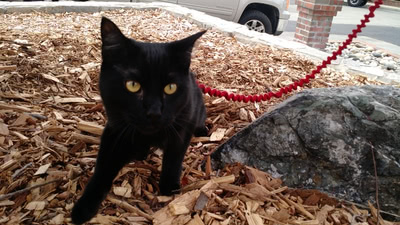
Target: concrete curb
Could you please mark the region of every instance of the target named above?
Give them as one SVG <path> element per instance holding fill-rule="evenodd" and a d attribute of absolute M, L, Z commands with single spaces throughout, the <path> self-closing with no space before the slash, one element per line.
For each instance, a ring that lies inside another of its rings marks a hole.
<path fill-rule="evenodd" d="M 247 43 L 259 43 L 292 50 L 297 54 L 318 63 L 330 56 L 326 53 L 297 42 L 285 40 L 275 36 L 264 34 L 249 30 L 243 26 L 238 24 L 210 16 L 204 13 L 182 7 L 174 4 L 157 2 L 149 3 L 112 2 L 98 2 L 92 1 L 84 2 L 62 1 L 60 2 L 0 2 L 0 13 L 23 13 L 38 12 L 53 13 L 76 12 L 86 12 L 90 13 L 95 12 L 119 9 L 136 9 L 140 10 L 161 8 L 175 15 L 183 17 L 190 20 L 199 25 L 205 28 L 214 28 L 223 32 L 230 36 L 233 36 L 240 41 Z M 387 83 L 394 84 L 400 84 L 400 75 L 396 76 L 392 74 L 388 74 L 383 71 L 375 71 L 371 74 L 371 68 L 362 68 L 358 65 L 350 65 L 339 56 L 338 59 L 332 62 L 332 66 L 338 69 L 347 71 L 347 67 L 351 71 Z"/>

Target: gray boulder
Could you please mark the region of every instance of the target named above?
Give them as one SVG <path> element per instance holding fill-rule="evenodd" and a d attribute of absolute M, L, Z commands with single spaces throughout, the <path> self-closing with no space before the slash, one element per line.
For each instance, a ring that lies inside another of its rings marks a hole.
<path fill-rule="evenodd" d="M 330 88 L 305 90 L 293 96 L 242 130 L 220 147 L 216 151 L 212 156 L 214 165 L 221 166 L 226 163 L 238 162 L 258 168 L 282 179 L 286 186 L 300 188 L 315 188 L 343 199 L 365 204 L 369 200 L 375 203 L 375 181 L 372 151 L 374 151 L 379 181 L 379 194 L 381 209 L 400 215 L 400 89 L 390 86 L 364 86 L 358 87 Z"/>

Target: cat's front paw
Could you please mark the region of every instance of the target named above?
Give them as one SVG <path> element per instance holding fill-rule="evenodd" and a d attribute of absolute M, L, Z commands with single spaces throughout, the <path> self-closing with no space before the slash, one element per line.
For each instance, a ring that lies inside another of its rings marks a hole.
<path fill-rule="evenodd" d="M 98 206 L 95 206 L 91 205 L 89 201 L 86 201 L 81 198 L 75 204 L 72 210 L 71 215 L 72 222 L 75 224 L 82 224 L 88 221 L 97 214 L 98 208 Z"/>
<path fill-rule="evenodd" d="M 159 187 L 160 187 L 160 191 L 161 195 L 170 196 L 174 194 L 180 193 L 180 186 L 179 182 L 160 182 Z"/>
<path fill-rule="evenodd" d="M 194 132 L 194 136 L 196 137 L 207 136 L 208 134 L 208 128 L 205 126 L 197 128 L 196 128 Z"/>

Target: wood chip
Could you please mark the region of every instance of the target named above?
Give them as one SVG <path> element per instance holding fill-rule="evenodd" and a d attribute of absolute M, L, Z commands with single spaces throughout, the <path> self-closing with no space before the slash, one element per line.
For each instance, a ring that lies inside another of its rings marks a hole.
<path fill-rule="evenodd" d="M 50 221 L 51 224 L 64 224 L 64 214 L 58 214 L 57 216 L 53 217 Z"/>
<path fill-rule="evenodd" d="M 80 97 L 70 97 L 68 98 L 56 98 L 56 103 L 64 103 L 62 104 L 71 103 L 83 103 L 88 101 L 84 98 Z"/>
<path fill-rule="evenodd" d="M 239 112 L 239 116 L 241 120 L 246 121 L 248 120 L 248 113 L 246 109 L 242 108 L 240 108 Z"/>
<path fill-rule="evenodd" d="M 308 221 L 300 220 L 296 220 L 292 222 L 292 223 L 300 225 L 318 225 L 320 224 L 318 220 L 306 220 Z"/>
<path fill-rule="evenodd" d="M 219 127 L 216 131 L 211 134 L 210 139 L 211 142 L 220 141 L 222 140 L 225 134 L 226 129 L 220 128 Z"/>
<path fill-rule="evenodd" d="M 49 163 L 44 165 L 43 165 L 39 167 L 37 171 L 36 171 L 34 175 L 36 176 L 39 175 L 45 174 L 51 165 L 51 163 Z"/>
<path fill-rule="evenodd" d="M 210 142 L 210 137 L 194 137 L 191 139 L 191 143 L 208 142 Z"/>
<path fill-rule="evenodd" d="M 142 42 L 162 42 L 178 40 L 204 29 L 191 21 L 160 9 L 142 10 L 121 9 L 94 13 L 66 13 L 50 14 L 38 12 L 0 15 L 0 168 L 1 176 L 0 199 L 1 211 L 0 224 L 69 224 L 72 207 L 93 173 L 100 142 L 100 136 L 107 120 L 98 88 L 101 59 L 100 18 L 104 16 L 112 19 L 126 36 Z M 112 188 L 124 201 L 110 195 L 102 203 L 97 215 L 90 223 L 109 224 L 183 224 L 199 225 L 261 224 L 278 224 L 313 223 L 328 224 L 355 223 L 376 225 L 378 218 L 381 224 L 393 224 L 382 220 L 376 209 L 370 206 L 369 210 L 350 207 L 339 201 L 332 201 L 334 209 L 325 206 L 330 202 L 320 195 L 301 195 L 282 185 L 282 181 L 256 169 L 239 164 L 229 164 L 217 171 L 212 169 L 210 155 L 219 145 L 266 112 L 292 95 L 307 88 L 317 88 L 383 84 L 364 77 L 353 75 L 326 67 L 312 82 L 287 95 L 257 104 L 228 101 L 224 98 L 217 98 L 203 95 L 207 113 L 206 124 L 209 136 L 193 138 L 185 156 L 182 186 L 182 193 L 167 197 L 160 196 L 158 183 L 162 166 L 162 150 L 151 150 L 147 159 L 128 164 L 117 177 Z M 196 75 L 197 81 L 213 88 L 237 94 L 250 95 L 274 91 L 302 78 L 316 67 L 314 63 L 295 54 L 290 50 L 259 44 L 240 43 L 234 35 L 228 35 L 210 28 L 198 41 L 192 53 L 191 69 Z M 58 179 L 50 181 L 53 176 Z"/>
<path fill-rule="evenodd" d="M 10 125 L 15 126 L 23 126 L 27 124 L 27 123 L 31 123 L 35 121 L 37 119 L 35 119 L 31 116 L 25 113 L 23 113 Z"/>
<path fill-rule="evenodd" d="M 295 202 L 294 202 L 287 197 L 284 197 L 285 201 L 289 203 L 289 204 L 293 206 L 303 214 L 309 218 L 313 220 L 315 219 L 315 216 L 313 215 L 305 209 L 302 205 Z"/>
<path fill-rule="evenodd" d="M 9 135 L 9 130 L 7 125 L 1 122 L 0 123 L 0 135 L 5 135 L 5 136 Z"/>
<path fill-rule="evenodd" d="M 25 209 L 30 210 L 37 210 L 39 211 L 44 209 L 46 204 L 46 202 L 44 201 L 31 201 L 33 202 L 29 202 L 25 207 Z"/>
<path fill-rule="evenodd" d="M 0 172 L 1 172 L 9 168 L 18 162 L 16 161 L 18 160 L 13 159 L 9 159 L 11 160 L 8 160 L 1 165 L 0 166 Z"/>
<path fill-rule="evenodd" d="M 11 135 L 12 134 L 18 137 L 20 140 L 25 141 L 29 140 L 29 138 L 19 132 L 15 131 L 11 131 Z"/>
<path fill-rule="evenodd" d="M 61 81 L 57 78 L 49 74 L 41 74 L 43 78 L 53 81 L 59 83 L 61 83 Z"/>
<path fill-rule="evenodd" d="M 122 196 L 123 197 L 128 198 L 132 197 L 132 187 L 128 188 L 130 187 L 113 187 L 113 193 L 118 196 Z"/>
<path fill-rule="evenodd" d="M 104 127 L 95 123 L 83 121 L 82 121 L 77 124 L 77 128 L 80 130 L 85 131 L 92 134 L 101 135 L 103 133 Z"/>
<path fill-rule="evenodd" d="M 202 180 L 192 184 L 188 185 L 183 188 L 183 192 L 184 192 L 200 188 L 207 184 L 208 183 L 212 180 L 214 182 L 219 184 L 228 183 L 232 183 L 235 181 L 235 177 L 234 175 L 230 175 L 228 176 L 220 177 L 209 180 Z"/>
<path fill-rule="evenodd" d="M 0 201 L 0 207 L 7 206 L 11 206 L 15 204 L 15 202 L 10 200 L 3 200 L 5 201 Z"/>
<path fill-rule="evenodd" d="M 86 143 L 93 144 L 98 144 L 96 145 L 100 144 L 100 138 L 98 137 L 94 137 L 90 136 L 77 133 L 73 133 L 71 137 L 78 140 L 82 141 Z"/>
<path fill-rule="evenodd" d="M 0 109 L 4 109 L 13 110 L 20 112 L 29 112 L 33 111 L 31 109 L 24 106 L 16 105 L 10 105 L 3 102 L 0 102 Z"/>
<path fill-rule="evenodd" d="M 163 203 L 168 202 L 173 200 L 173 197 L 171 196 L 158 196 L 156 197 L 158 202 Z"/>
<path fill-rule="evenodd" d="M 129 210 L 129 211 L 137 214 L 149 220 L 149 221 L 153 220 L 153 217 L 126 202 L 119 200 L 113 197 L 107 196 L 107 199 L 111 202 L 120 206 L 125 209 Z"/>
<path fill-rule="evenodd" d="M 173 216 L 181 215 L 183 214 L 187 214 L 191 212 L 191 210 L 190 210 L 184 205 L 174 203 L 173 205 L 172 203 L 168 205 L 170 211 Z"/>
<path fill-rule="evenodd" d="M 250 225 L 263 225 L 264 223 L 261 217 L 257 214 L 254 214 L 249 212 L 245 214 L 247 222 Z"/>
<path fill-rule="evenodd" d="M 172 224 L 172 222 L 175 218 L 173 213 L 179 213 L 184 214 L 188 209 L 189 213 L 193 208 L 196 200 L 200 194 L 200 190 L 194 190 L 196 191 L 191 191 L 184 194 L 178 197 L 171 202 L 170 201 L 169 205 L 154 213 L 154 219 L 153 221 L 154 225 L 163 225 Z"/>
<path fill-rule="evenodd" d="M 248 111 L 251 123 L 252 122 L 253 122 L 257 119 L 255 115 L 252 111 Z"/>
<path fill-rule="evenodd" d="M 205 225 L 202 220 L 198 214 L 195 214 L 193 217 L 193 219 L 186 224 L 188 225 Z"/>
<path fill-rule="evenodd" d="M 17 67 L 16 65 L 0 65 L 0 71 L 14 71 L 18 68 Z"/>

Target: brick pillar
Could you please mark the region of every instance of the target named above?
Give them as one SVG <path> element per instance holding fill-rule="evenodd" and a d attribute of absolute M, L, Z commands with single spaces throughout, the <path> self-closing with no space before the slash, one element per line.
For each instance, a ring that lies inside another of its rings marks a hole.
<path fill-rule="evenodd" d="M 330 30 L 331 28 L 333 17 L 336 16 L 338 11 L 341 11 L 343 3 L 343 0 L 296 0 L 297 8 L 299 13 L 296 27 L 295 40 L 315 48 L 321 49 L 325 48 L 327 42 L 328 42 Z"/>

